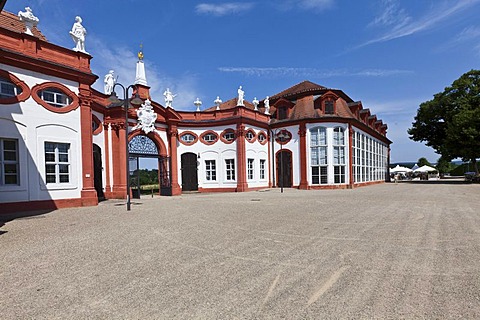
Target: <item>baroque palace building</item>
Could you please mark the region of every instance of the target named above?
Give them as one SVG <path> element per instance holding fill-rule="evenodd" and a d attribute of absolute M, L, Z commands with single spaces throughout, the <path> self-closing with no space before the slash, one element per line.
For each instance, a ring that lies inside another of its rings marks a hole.
<path fill-rule="evenodd" d="M 276 187 L 307 189 L 328 188 L 349 188 L 387 181 L 390 141 L 386 136 L 387 126 L 367 109 L 338 89 L 332 89 L 307 81 L 295 85 L 262 101 L 244 101 L 241 86 L 238 96 L 224 103 L 217 98 L 214 106 L 201 111 L 197 100 L 197 111 L 180 111 L 173 109 L 171 97 L 166 99 L 164 105 L 152 100 L 145 75 L 145 68 L 141 51 L 136 67 L 137 74 L 128 109 L 125 113 L 125 102 L 91 87 L 99 77 L 90 70 L 91 57 L 84 49 L 84 37 L 73 50 L 50 43 L 36 27 L 35 18 L 30 9 L 18 15 L 3 11 L 0 15 L 0 213 L 39 209 L 96 205 L 100 199 L 126 198 L 127 191 L 127 140 L 130 173 L 137 167 L 139 158 L 157 158 L 161 195 L 178 195 L 186 191 L 211 192 L 241 192 Z M 70 35 L 76 38 L 75 29 L 81 28 L 81 17 L 77 19 Z M 132 194 L 137 186 L 134 174 L 131 178 Z"/>

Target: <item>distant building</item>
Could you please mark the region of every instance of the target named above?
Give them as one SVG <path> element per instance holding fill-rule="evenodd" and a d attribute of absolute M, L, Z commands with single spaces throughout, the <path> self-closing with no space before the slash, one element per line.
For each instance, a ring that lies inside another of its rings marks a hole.
<path fill-rule="evenodd" d="M 240 106 L 236 98 L 223 102 L 217 99 L 214 106 L 203 111 L 188 112 L 175 110 L 175 103 L 170 101 L 171 107 L 164 107 L 160 102 L 146 100 L 151 98 L 145 75 L 143 53 L 139 54 L 135 91 L 144 102 L 129 109 L 127 127 L 122 101 L 113 102 L 109 96 L 91 87 L 98 78 L 90 69 L 90 54 L 51 44 L 34 25 L 32 35 L 25 33 L 25 27 L 16 15 L 2 11 L 0 17 L 0 194 L 1 212 L 38 209 L 96 205 L 100 199 L 125 198 L 127 190 L 126 157 L 126 134 L 128 134 L 131 172 L 135 169 L 139 158 L 145 157 L 158 159 L 160 191 L 161 195 L 178 195 L 185 191 L 214 192 L 241 192 L 278 186 L 304 189 L 327 188 L 349 188 L 386 181 L 388 168 L 390 140 L 386 136 L 387 126 L 359 102 L 355 102 L 341 90 L 328 88 L 306 81 L 271 96 L 268 101 L 242 101 Z M 145 122 L 155 116 L 147 131 Z"/>

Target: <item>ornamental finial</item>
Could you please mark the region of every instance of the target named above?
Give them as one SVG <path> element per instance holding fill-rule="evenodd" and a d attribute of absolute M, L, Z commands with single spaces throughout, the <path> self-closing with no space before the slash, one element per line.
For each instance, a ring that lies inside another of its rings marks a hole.
<path fill-rule="evenodd" d="M 138 58 L 141 62 L 142 61 L 144 57 L 143 50 L 143 43 L 141 43 L 140 46 L 140 51 L 138 53 Z"/>

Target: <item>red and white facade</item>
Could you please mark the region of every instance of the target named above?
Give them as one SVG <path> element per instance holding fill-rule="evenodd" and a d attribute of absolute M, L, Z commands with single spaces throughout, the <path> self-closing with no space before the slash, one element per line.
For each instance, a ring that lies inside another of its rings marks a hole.
<path fill-rule="evenodd" d="M 128 125 L 125 124 L 125 111 L 121 103 L 112 103 L 108 96 L 93 89 L 92 85 L 98 78 L 90 69 L 90 55 L 50 44 L 37 29 L 33 28 L 33 35 L 23 34 L 23 26 L 13 14 L 2 12 L 0 16 L 0 81 L 2 88 L 0 95 L 0 200 L 2 213 L 24 210 L 96 205 L 99 198 L 125 198 L 127 190 L 126 159 L 126 140 L 152 146 L 147 156 L 158 158 L 161 185 L 165 186 L 163 194 L 178 195 L 185 191 L 212 192 L 240 192 L 280 186 L 304 189 L 325 188 L 348 188 L 385 181 L 390 143 L 386 136 L 386 126 L 359 103 L 355 102 L 340 90 L 330 89 L 305 81 L 270 97 L 270 112 L 266 112 L 262 101 L 257 108 L 245 100 L 244 106 L 237 106 L 237 98 L 203 111 L 188 112 L 175 110 L 152 100 L 153 109 L 157 116 L 153 131 L 147 134 L 138 126 L 137 104 L 128 110 Z M 143 100 L 152 99 L 146 84 L 137 84 L 133 91 Z M 143 157 L 142 151 L 130 150 L 134 156 Z M 277 139 L 279 132 L 284 138 Z"/>

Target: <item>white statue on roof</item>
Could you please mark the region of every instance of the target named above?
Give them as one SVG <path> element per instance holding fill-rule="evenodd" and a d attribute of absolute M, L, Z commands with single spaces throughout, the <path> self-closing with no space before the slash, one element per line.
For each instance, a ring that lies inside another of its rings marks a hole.
<path fill-rule="evenodd" d="M 26 12 L 19 11 L 18 16 L 21 22 L 22 21 L 25 25 L 25 29 L 26 27 L 25 33 L 33 36 L 32 29 L 39 23 L 39 19 L 35 16 L 34 16 L 31 8 L 29 7 L 25 7 Z"/>
<path fill-rule="evenodd" d="M 252 103 L 254 106 L 254 111 L 258 111 L 258 107 L 259 103 L 258 99 L 255 97 L 254 96 L 254 101 L 253 99 Z"/>
<path fill-rule="evenodd" d="M 244 91 L 242 90 L 242 86 L 240 86 L 238 90 L 237 89 L 238 95 L 237 106 L 244 106 Z"/>
<path fill-rule="evenodd" d="M 140 128 L 147 134 L 154 131 L 155 129 L 155 122 L 157 118 L 157 114 L 154 111 L 152 107 L 151 102 L 148 98 L 145 101 L 137 111 L 138 124 L 133 128 L 134 130 Z"/>
<path fill-rule="evenodd" d="M 168 87 L 165 92 L 163 94 L 165 98 L 165 107 L 169 107 L 172 108 L 173 99 L 177 96 L 172 93 Z"/>
<path fill-rule="evenodd" d="M 214 102 L 216 106 L 216 110 L 220 110 L 220 106 L 222 102 L 222 101 L 218 95 L 215 101 L 214 99 Z"/>
<path fill-rule="evenodd" d="M 104 82 L 104 92 L 106 95 L 110 95 L 112 93 L 114 85 L 115 85 L 116 81 L 115 77 L 114 76 L 114 70 L 110 70 L 108 74 L 105 75 Z"/>
<path fill-rule="evenodd" d="M 78 51 L 82 52 L 87 53 L 85 50 L 85 40 L 87 32 L 85 28 L 83 27 L 82 23 L 82 19 L 80 16 L 76 16 L 75 21 L 75 22 L 72 27 L 72 29 L 69 33 L 71 36 L 75 44 L 74 51 Z"/>
<path fill-rule="evenodd" d="M 265 114 L 269 115 L 270 113 L 270 107 L 269 100 L 269 96 L 267 96 L 264 101 L 265 110 Z"/>

